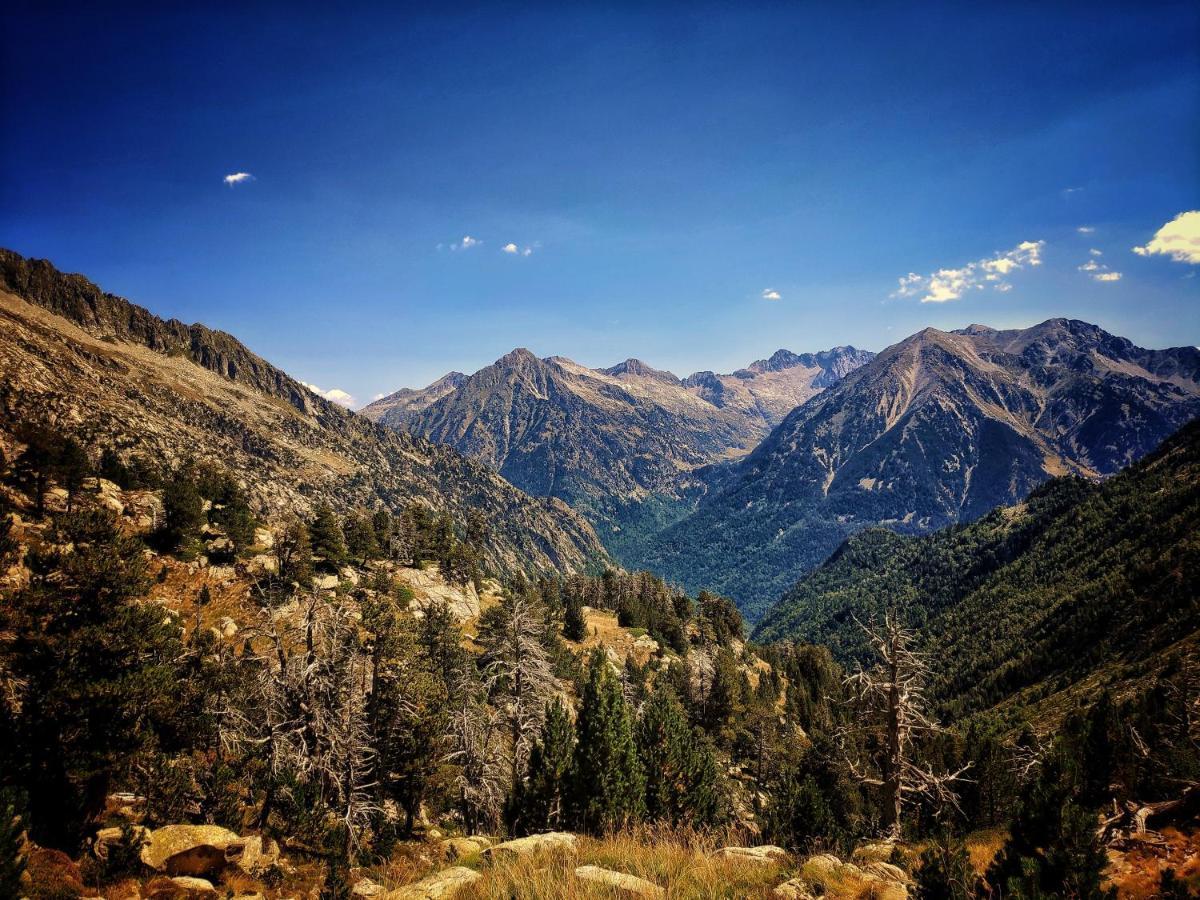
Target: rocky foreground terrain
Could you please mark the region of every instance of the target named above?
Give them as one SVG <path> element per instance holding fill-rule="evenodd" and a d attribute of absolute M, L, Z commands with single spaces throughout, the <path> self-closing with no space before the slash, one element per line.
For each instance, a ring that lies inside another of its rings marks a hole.
<path fill-rule="evenodd" d="M 316 500 L 327 500 L 340 509 L 382 505 L 394 510 L 417 498 L 463 522 L 471 509 L 481 513 L 490 529 L 482 548 L 492 570 L 580 571 L 606 556 L 590 525 L 558 499 L 528 497 L 484 465 L 465 458 L 452 449 L 380 427 L 316 395 L 227 334 L 158 318 L 143 308 L 103 291 L 82 276 L 61 274 L 50 264 L 0 249 L 0 428 L 11 432 L 23 424 L 44 423 L 76 436 L 87 446 L 116 447 L 167 468 L 184 459 L 215 462 L 234 471 L 262 511 L 304 513 Z"/>

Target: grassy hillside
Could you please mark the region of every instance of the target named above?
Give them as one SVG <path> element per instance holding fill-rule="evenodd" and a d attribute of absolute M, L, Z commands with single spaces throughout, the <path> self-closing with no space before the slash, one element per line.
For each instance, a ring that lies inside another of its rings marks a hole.
<path fill-rule="evenodd" d="M 974 524 L 945 529 L 925 537 L 906 537 L 875 529 L 851 538 L 823 565 L 795 585 L 767 615 L 754 634 L 761 641 L 791 638 L 828 644 L 842 661 L 855 660 L 864 650 L 857 623 L 892 607 L 921 632 L 938 676 L 934 691 L 951 714 L 972 713 L 1037 684 L 1054 691 L 1071 685 L 1103 666 L 1122 664 L 1136 669 L 1165 648 L 1195 632 L 1200 615 L 1200 427 L 1193 423 L 1168 440 L 1157 452 L 1101 485 L 1066 478 L 1050 482 L 1017 506 L 997 509 Z"/>

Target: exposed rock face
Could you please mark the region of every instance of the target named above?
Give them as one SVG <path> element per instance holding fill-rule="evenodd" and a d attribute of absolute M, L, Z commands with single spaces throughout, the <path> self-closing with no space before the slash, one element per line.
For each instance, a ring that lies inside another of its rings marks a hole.
<path fill-rule="evenodd" d="M 589 369 L 563 357 L 540 359 L 520 348 L 447 390 L 451 375 L 420 392 L 401 392 L 409 405 L 400 409 L 389 397 L 364 410 L 382 423 L 451 446 L 489 465 L 518 487 L 536 496 L 559 497 L 587 514 L 605 535 L 614 532 L 625 508 L 651 495 L 676 498 L 680 473 L 749 451 L 790 409 L 871 356 L 851 348 L 837 348 L 822 354 L 775 354 L 773 366 L 762 362 L 732 375 L 702 374 L 683 380 L 632 358 L 608 369 Z M 432 401 L 413 401 L 417 394 Z"/>
<path fill-rule="evenodd" d="M 581 880 L 603 885 L 623 896 L 634 897 L 665 897 L 665 890 L 654 883 L 636 876 L 607 869 L 592 865 L 586 865 L 575 868 L 575 876 Z"/>
<path fill-rule="evenodd" d="M 790 859 L 790 854 L 782 848 L 774 845 L 763 845 L 752 847 L 725 847 L 714 852 L 714 857 L 733 862 L 745 862 L 759 864 L 786 864 Z"/>
<path fill-rule="evenodd" d="M 848 534 L 875 523 L 915 534 L 979 516 L 998 505 L 1014 503 L 1051 476 L 1073 473 L 1087 477 L 1107 476 L 1143 455 L 1200 412 L 1200 351 L 1189 347 L 1160 351 L 1144 350 L 1087 323 L 1058 319 L 1021 331 L 998 331 L 980 326 L 950 333 L 927 329 L 891 347 L 793 411 L 750 455 L 728 468 L 694 513 L 661 532 L 642 556 L 625 562 L 647 567 L 693 591 L 704 586 L 733 596 L 752 621 L 802 573 L 823 560 Z"/>
<path fill-rule="evenodd" d="M 150 832 L 139 854 L 143 863 L 154 870 L 172 875 L 185 875 L 200 876 L 220 871 L 228 862 L 227 855 L 231 850 L 235 856 L 240 856 L 244 846 L 241 838 L 233 832 L 214 825 L 168 825 Z"/>
<path fill-rule="evenodd" d="M 429 876 L 416 883 L 379 895 L 384 900 L 437 900 L 454 896 L 460 889 L 482 878 L 480 873 L 468 868 L 459 866 L 446 869 Z"/>
<path fill-rule="evenodd" d="M 413 592 L 414 598 L 410 604 L 410 608 L 421 611 L 431 604 L 444 603 L 458 620 L 470 619 L 478 616 L 480 612 L 480 597 L 473 584 L 458 585 L 447 582 L 435 566 L 422 569 L 399 568 L 394 570 L 393 575 Z"/>
<path fill-rule="evenodd" d="M 505 856 L 522 856 L 535 853 L 550 852 L 575 853 L 578 838 L 574 834 L 562 832 L 548 832 L 507 841 L 488 848 L 483 851 L 483 857 L 489 861 Z"/>
<path fill-rule="evenodd" d="M 453 450 L 383 428 L 316 395 L 225 333 L 160 319 L 144 309 L 101 290 L 81 276 L 62 274 L 46 261 L 30 260 L 0 249 L 0 381 L 8 386 L 0 408 L 0 430 L 10 430 L 21 422 L 48 421 L 78 437 L 84 445 L 116 447 L 168 465 L 189 456 L 227 466 L 241 479 L 254 501 L 271 512 L 302 512 L 321 499 L 339 508 L 387 506 L 396 509 L 411 501 L 424 502 L 463 521 L 469 508 L 482 512 L 491 530 L 483 548 L 487 564 L 497 570 L 580 570 L 605 555 L 589 525 L 559 501 L 528 498 L 481 464 L 467 460 Z M 145 510 L 148 525 L 156 510 Z"/>
<path fill-rule="evenodd" d="M 456 860 L 479 853 L 492 845 L 492 840 L 485 836 L 468 836 L 466 837 L 454 837 L 445 839 L 440 843 L 444 854 L 451 860 Z"/>

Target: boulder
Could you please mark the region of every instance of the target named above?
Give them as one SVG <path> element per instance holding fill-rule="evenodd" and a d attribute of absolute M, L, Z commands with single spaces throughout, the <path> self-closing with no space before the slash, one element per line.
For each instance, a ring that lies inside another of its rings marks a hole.
<path fill-rule="evenodd" d="M 217 627 L 222 637 L 226 639 L 231 639 L 237 634 L 239 629 L 237 623 L 230 617 L 226 616 L 221 618 L 218 623 Z"/>
<path fill-rule="evenodd" d="M 212 883 L 205 879 L 191 876 L 179 876 L 173 877 L 157 876 L 142 888 L 142 896 L 147 900 L 212 900 L 217 897 L 217 892 Z"/>
<path fill-rule="evenodd" d="M 150 832 L 140 854 L 143 863 L 154 870 L 171 875 L 187 875 L 198 876 L 221 871 L 232 858 L 240 859 L 246 844 L 238 835 L 226 829 L 211 825 L 168 825 Z"/>
<path fill-rule="evenodd" d="M 368 878 L 362 878 L 353 885 L 351 892 L 352 897 L 359 898 L 366 898 L 373 897 L 386 893 L 386 888 Z"/>
<path fill-rule="evenodd" d="M 785 900 L 817 900 L 812 892 L 812 887 L 801 878 L 794 878 L 777 886 L 772 893 L 773 897 Z"/>
<path fill-rule="evenodd" d="M 479 853 L 491 846 L 492 842 L 489 838 L 482 836 L 470 836 L 466 837 L 454 837 L 441 840 L 441 848 L 448 859 L 455 860 Z"/>
<path fill-rule="evenodd" d="M 865 873 L 882 880 L 907 885 L 912 883 L 910 876 L 904 870 L 893 864 L 881 861 L 871 861 L 864 864 L 862 868 Z"/>
<path fill-rule="evenodd" d="M 786 864 L 790 859 L 790 854 L 782 848 L 774 845 L 763 845 L 754 847 L 738 847 L 734 846 L 721 848 L 713 853 L 713 857 L 733 862 L 746 862 L 760 864 Z"/>
<path fill-rule="evenodd" d="M 480 613 L 480 598 L 473 584 L 469 582 L 463 587 L 445 581 L 436 565 L 428 568 L 416 569 L 401 568 L 395 571 L 396 578 L 412 591 L 413 598 L 408 607 L 416 613 L 422 613 L 425 608 L 436 603 L 444 603 L 455 617 L 460 621 L 477 617 Z"/>
<path fill-rule="evenodd" d="M 339 577 L 334 574 L 319 574 L 313 576 L 312 583 L 314 588 L 321 590 L 333 590 L 337 588 L 339 584 Z"/>
<path fill-rule="evenodd" d="M 610 888 L 621 895 L 633 897 L 665 897 L 664 889 L 646 879 L 592 865 L 585 865 L 575 868 L 575 876 L 584 881 L 600 884 Z"/>
<path fill-rule="evenodd" d="M 485 849 L 482 853 L 484 859 L 491 861 L 504 856 L 520 856 L 543 852 L 552 852 L 575 853 L 577 840 L 576 835 L 564 832 L 548 832 L 507 841 Z"/>
<path fill-rule="evenodd" d="M 381 900 L 435 900 L 451 897 L 461 889 L 482 877 L 481 873 L 465 867 L 457 866 L 440 871 L 417 882 L 380 895 Z"/>

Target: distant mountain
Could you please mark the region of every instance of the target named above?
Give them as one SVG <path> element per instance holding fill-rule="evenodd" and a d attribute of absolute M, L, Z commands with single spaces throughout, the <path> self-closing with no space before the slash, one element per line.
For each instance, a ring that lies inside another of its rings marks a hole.
<path fill-rule="evenodd" d="M 534 495 L 560 498 L 589 516 L 609 538 L 618 533 L 624 516 L 652 497 L 673 498 L 679 493 L 681 476 L 709 463 L 744 455 L 792 408 L 872 356 L 849 347 L 799 357 L 782 350 L 770 359 L 728 376 L 702 372 L 683 380 L 633 358 L 607 369 L 590 369 L 563 357 L 540 359 L 525 349 L 515 350 L 466 379 L 447 377 L 421 391 L 400 391 L 363 410 L 384 424 L 452 447 L 491 466 L 519 488 Z"/>
<path fill-rule="evenodd" d="M 1076 478 L 1057 479 L 1037 489 L 1024 503 L 995 510 L 969 526 L 944 529 L 922 538 L 874 528 L 851 537 L 827 561 L 792 587 L 759 624 L 754 637 L 766 641 L 788 638 L 825 644 L 847 664 L 864 657 L 863 635 L 854 620 L 878 619 L 889 607 L 918 629 L 935 667 L 935 693 L 955 718 L 1019 695 L 1026 703 L 1076 684 L 1099 669 L 1123 666 L 1125 674 L 1142 678 L 1167 649 L 1200 657 L 1200 423 L 1191 423 L 1167 441 L 1159 451 L 1099 485 Z"/>
<path fill-rule="evenodd" d="M 1200 412 L 1200 351 L 1190 347 L 1148 351 L 1084 322 L 1056 318 L 1025 330 L 1000 331 L 979 325 L 949 333 L 929 328 L 891 347 L 793 411 L 750 455 L 722 473 L 718 486 L 702 497 L 695 512 L 665 529 L 630 563 L 647 567 L 692 589 L 707 587 L 733 595 L 752 622 L 800 575 L 822 561 L 848 534 L 878 523 L 905 532 L 926 532 L 954 522 L 973 520 L 998 505 L 1014 503 L 1050 477 L 1061 475 L 1105 476 L 1136 460 Z"/>
<path fill-rule="evenodd" d="M 448 448 L 386 429 L 323 399 L 228 335 L 202 326 L 160 319 L 143 308 L 101 290 L 83 276 L 62 274 L 47 262 L 0 249 L 0 443 L 9 444 L 20 424 L 42 421 L 74 434 L 88 447 L 112 447 L 168 465 L 186 458 L 215 461 L 232 470 L 258 504 L 277 513 L 303 511 L 319 498 L 342 508 L 381 504 L 394 509 L 418 498 L 464 522 L 468 510 L 480 510 L 491 527 L 483 548 L 488 566 L 497 571 L 580 571 L 601 563 L 606 556 L 589 524 L 559 501 L 529 498 L 482 465 Z"/>
<path fill-rule="evenodd" d="M 403 388 L 365 406 L 359 413 L 374 421 L 392 425 L 404 417 L 420 411 L 460 387 L 468 377 L 461 372 L 449 372 L 423 389 Z"/>

